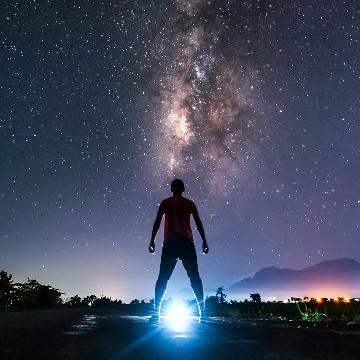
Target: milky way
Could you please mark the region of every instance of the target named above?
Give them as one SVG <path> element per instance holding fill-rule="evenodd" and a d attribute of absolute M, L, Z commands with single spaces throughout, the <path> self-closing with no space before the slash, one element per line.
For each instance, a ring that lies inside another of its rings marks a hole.
<path fill-rule="evenodd" d="M 175 176 L 201 179 L 202 184 L 224 191 L 233 189 L 236 184 L 240 185 L 247 175 L 248 167 L 253 166 L 263 137 L 263 129 L 259 123 L 260 103 L 257 91 L 258 75 L 251 67 L 240 62 L 232 62 L 223 55 L 224 45 L 221 37 L 227 26 L 221 15 L 213 11 L 207 2 L 190 2 L 178 1 L 165 27 L 168 40 L 167 47 L 160 50 L 166 53 L 166 61 L 163 74 L 159 74 L 160 104 L 157 115 L 158 132 L 155 132 L 155 173 L 161 178 L 171 178 Z"/>

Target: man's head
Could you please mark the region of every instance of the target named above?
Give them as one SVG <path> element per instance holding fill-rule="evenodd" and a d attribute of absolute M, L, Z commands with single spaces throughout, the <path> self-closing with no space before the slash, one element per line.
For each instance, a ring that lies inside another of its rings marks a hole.
<path fill-rule="evenodd" d="M 172 191 L 174 195 L 180 195 L 184 192 L 185 188 L 184 183 L 181 179 L 174 179 L 171 184 L 171 191 Z"/>

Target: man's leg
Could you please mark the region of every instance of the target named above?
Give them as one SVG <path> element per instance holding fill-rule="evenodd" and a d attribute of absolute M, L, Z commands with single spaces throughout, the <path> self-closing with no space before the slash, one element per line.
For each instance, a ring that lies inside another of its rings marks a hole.
<path fill-rule="evenodd" d="M 199 306 L 200 312 L 200 316 L 203 317 L 206 315 L 205 310 L 205 306 L 203 286 L 202 281 L 199 274 L 196 253 L 194 247 L 193 251 L 182 259 L 183 264 L 188 276 Z"/>
<path fill-rule="evenodd" d="M 163 249 L 161 260 L 160 269 L 157 281 L 155 287 L 155 295 L 154 306 L 156 315 L 158 315 L 160 310 L 162 300 L 164 296 L 166 289 L 167 283 L 170 278 L 173 271 L 176 265 L 177 261 L 176 257 L 171 257 L 167 256 Z"/>

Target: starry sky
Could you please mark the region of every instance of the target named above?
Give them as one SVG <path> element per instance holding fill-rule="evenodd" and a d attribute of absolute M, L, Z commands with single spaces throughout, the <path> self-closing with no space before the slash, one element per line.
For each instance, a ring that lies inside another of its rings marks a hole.
<path fill-rule="evenodd" d="M 267 266 L 276 266 L 300 269 L 324 260 L 347 257 L 359 260 L 360 174 L 360 5 L 357 0 L 227 1 L 214 0 L 50 1 L 2 1 L 0 12 L 0 266 L 20 281 L 30 277 L 55 286 L 70 295 L 104 294 L 127 301 L 134 298 L 151 298 L 160 260 L 162 231 L 158 234 L 156 255 L 146 252 L 159 202 L 170 195 L 169 184 L 174 177 L 182 177 L 186 186 L 186 196 L 195 200 L 205 227 L 210 248 L 209 255 L 202 255 L 199 234 L 195 231 L 200 270 L 207 294 L 220 286 L 226 286 Z M 179 264 L 169 285 L 169 296 L 190 288 L 184 271 Z"/>

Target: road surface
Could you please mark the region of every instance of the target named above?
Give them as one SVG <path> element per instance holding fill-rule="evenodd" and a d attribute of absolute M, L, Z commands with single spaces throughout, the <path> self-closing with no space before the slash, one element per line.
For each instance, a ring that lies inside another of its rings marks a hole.
<path fill-rule="evenodd" d="M 29 312 L 25 315 L 17 314 L 1 314 L 0 319 L 0 359 L 44 359 L 79 360 L 83 359 L 100 360 L 132 359 L 161 360 L 216 359 L 221 360 L 236 359 L 360 359 L 360 332 L 331 331 L 311 327 L 297 326 L 287 323 L 254 322 L 235 319 L 211 318 L 200 324 L 195 321 L 184 331 L 175 331 L 165 325 L 153 325 L 146 316 L 136 316 L 124 315 L 113 310 L 89 313 L 84 310 L 79 311 L 61 310 L 50 312 Z"/>

